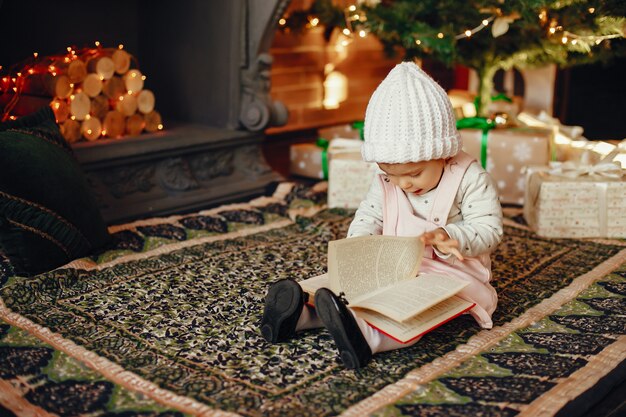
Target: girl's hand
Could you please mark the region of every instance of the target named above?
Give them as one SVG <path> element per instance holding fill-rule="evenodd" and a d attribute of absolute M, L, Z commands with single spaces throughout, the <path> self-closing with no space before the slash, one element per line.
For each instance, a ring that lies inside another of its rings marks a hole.
<path fill-rule="evenodd" d="M 437 248 L 438 251 L 445 254 L 452 254 L 460 260 L 465 260 L 461 254 L 458 249 L 459 245 L 458 241 L 449 237 L 443 228 L 438 228 L 432 231 L 424 233 L 421 237 L 422 242 L 426 245 L 431 245 Z"/>

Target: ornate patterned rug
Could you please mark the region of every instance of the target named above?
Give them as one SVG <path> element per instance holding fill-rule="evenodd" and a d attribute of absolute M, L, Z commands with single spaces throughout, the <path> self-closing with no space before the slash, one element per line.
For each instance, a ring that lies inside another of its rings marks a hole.
<path fill-rule="evenodd" d="M 322 329 L 306 332 L 288 344 L 269 345 L 260 337 L 258 329 L 265 291 L 271 282 L 286 277 L 302 279 L 325 271 L 327 242 L 344 237 L 353 213 L 339 210 L 323 210 L 324 190 L 281 184 L 274 196 L 183 216 L 146 220 L 114 227 L 115 242 L 107 250 L 33 278 L 13 277 L 7 268 L 0 278 L 0 404 L 18 414 L 115 416 L 226 415 L 259 416 L 358 416 L 553 415 L 620 368 L 626 360 L 626 244 L 621 241 L 546 239 L 535 236 L 514 213 L 506 222 L 505 239 L 493 255 L 495 284 L 500 296 L 494 329 L 481 331 L 469 316 L 463 316 L 433 331 L 411 348 L 377 355 L 367 367 L 358 371 L 345 370 L 339 362 L 330 336 Z"/>

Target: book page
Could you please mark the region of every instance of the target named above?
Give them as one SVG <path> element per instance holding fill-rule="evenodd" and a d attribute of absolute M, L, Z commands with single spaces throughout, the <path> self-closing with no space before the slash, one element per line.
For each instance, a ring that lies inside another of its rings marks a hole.
<path fill-rule="evenodd" d="M 324 274 L 317 276 L 300 281 L 297 283 L 300 285 L 304 292 L 309 294 L 309 303 L 313 306 L 313 298 L 317 289 L 324 287 L 328 288 L 330 284 L 329 278 L 328 274 Z"/>
<path fill-rule="evenodd" d="M 329 242 L 328 255 L 328 274 L 330 278 L 330 289 L 337 294 L 344 292 L 347 300 L 356 299 L 365 294 L 373 292 L 379 289 L 416 276 L 422 257 L 424 245 L 418 237 L 400 237 L 375 235 L 337 240 Z"/>
<path fill-rule="evenodd" d="M 380 289 L 375 292 L 349 302 L 351 308 L 363 308 L 376 311 L 398 321 L 403 322 L 439 303 L 451 297 L 470 284 L 460 279 L 447 276 L 431 274 L 421 274 L 416 278 L 402 281 L 393 286 Z"/>
<path fill-rule="evenodd" d="M 456 296 L 453 296 L 407 321 L 402 323 L 395 321 L 381 314 L 367 310 L 356 310 L 357 316 L 364 319 L 368 324 L 398 341 L 405 343 L 414 339 L 430 331 L 472 308 L 475 304 L 464 300 Z"/>

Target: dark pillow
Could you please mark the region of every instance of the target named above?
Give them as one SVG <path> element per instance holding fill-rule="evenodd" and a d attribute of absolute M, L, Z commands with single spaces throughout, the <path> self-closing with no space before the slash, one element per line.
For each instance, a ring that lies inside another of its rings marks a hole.
<path fill-rule="evenodd" d="M 82 171 L 69 146 L 62 137 L 51 109 L 46 107 L 35 113 L 16 120 L 0 124 L 0 252 L 7 256 L 16 274 L 21 275 L 31 275 L 53 269 L 75 259 L 86 255 L 107 242 L 108 233 L 96 201 Z"/>

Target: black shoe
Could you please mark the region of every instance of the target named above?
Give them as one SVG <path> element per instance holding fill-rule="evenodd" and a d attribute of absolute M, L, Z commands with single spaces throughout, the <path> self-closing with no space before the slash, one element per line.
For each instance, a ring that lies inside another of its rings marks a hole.
<path fill-rule="evenodd" d="M 304 293 L 299 284 L 292 280 L 288 279 L 283 279 L 271 285 L 265 299 L 265 306 L 263 316 L 260 327 L 261 333 L 265 340 L 272 343 L 283 342 L 288 340 L 294 336 L 296 332 L 296 325 L 301 314 L 308 295 Z"/>
<path fill-rule="evenodd" d="M 315 298 L 316 312 L 333 338 L 335 342 L 344 366 L 351 369 L 357 369 L 364 366 L 370 361 L 372 354 L 371 350 L 352 314 L 348 309 L 340 298 L 327 288 L 321 288 L 316 291 Z"/>

